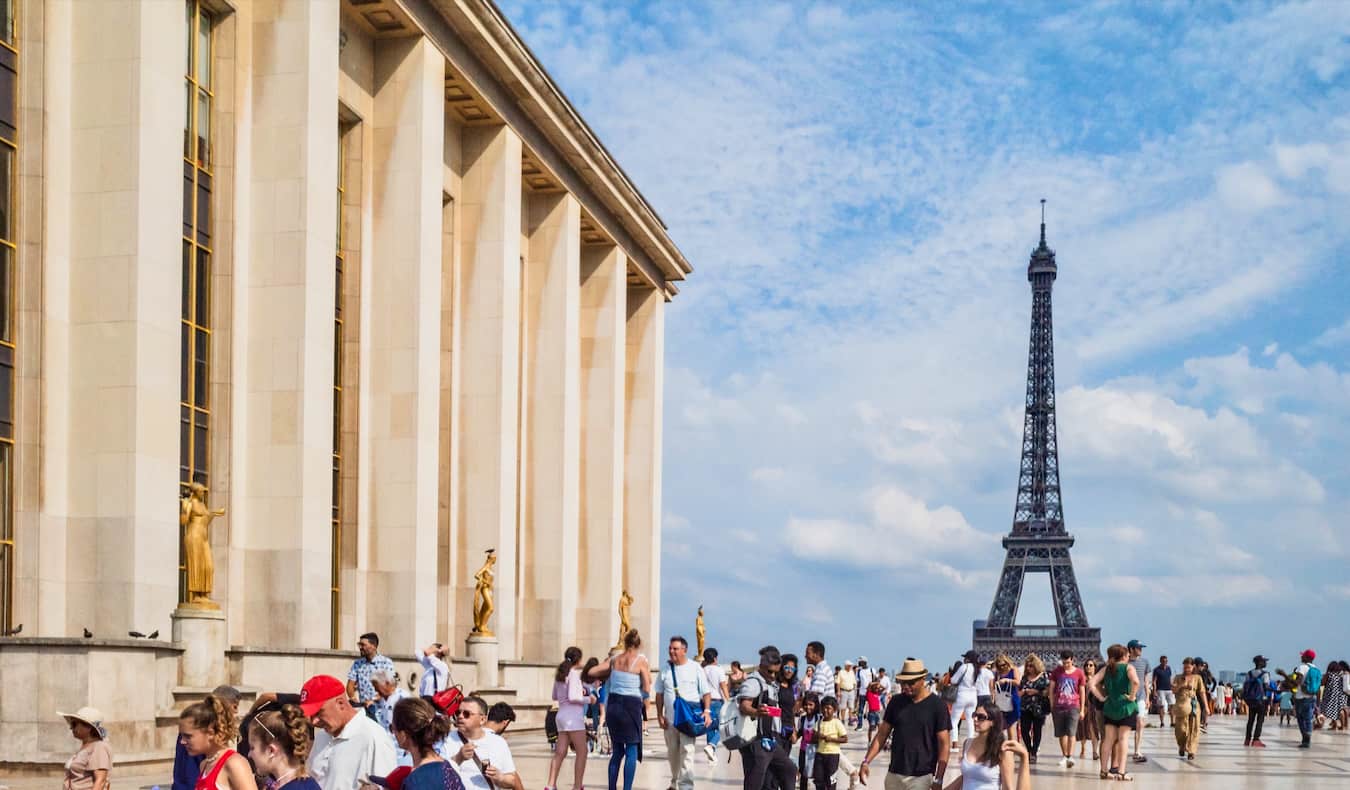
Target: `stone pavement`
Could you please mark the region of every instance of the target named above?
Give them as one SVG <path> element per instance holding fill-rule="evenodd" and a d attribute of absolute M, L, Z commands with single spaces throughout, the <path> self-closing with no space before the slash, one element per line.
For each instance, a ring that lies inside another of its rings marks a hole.
<path fill-rule="evenodd" d="M 1269 748 L 1262 750 L 1245 749 L 1241 744 L 1245 719 L 1234 716 L 1212 718 L 1208 734 L 1203 735 L 1195 762 L 1177 758 L 1171 729 L 1146 728 L 1143 747 L 1150 761 L 1133 766 L 1134 785 L 1154 790 L 1213 790 L 1243 788 L 1317 790 L 1350 787 L 1350 734 L 1315 731 L 1312 750 L 1297 750 L 1298 732 L 1295 726 L 1282 727 L 1268 720 L 1264 740 Z M 1032 787 L 1059 790 L 1102 786 L 1096 764 L 1083 760 L 1070 770 L 1056 766 L 1058 750 L 1047 734 L 1045 746 L 1051 750 L 1032 770 Z M 541 732 L 511 733 L 510 740 L 528 790 L 541 790 L 547 775 L 549 750 Z M 742 777 L 739 756 L 728 759 L 726 751 L 719 752 L 717 763 L 709 764 L 700 750 L 695 761 L 696 788 L 740 790 Z M 647 739 L 646 756 L 638 771 L 636 790 L 664 790 L 669 786 L 664 742 L 654 723 Z M 151 776 L 114 775 L 114 784 L 122 788 L 169 787 L 167 771 Z M 606 787 L 606 757 L 596 756 L 587 763 L 586 786 L 595 790 Z M 60 781 L 28 779 L 0 780 L 12 790 L 34 790 L 58 786 Z M 558 784 L 565 790 L 571 790 L 572 759 L 569 755 Z M 845 747 L 851 760 L 860 761 L 864 745 L 860 742 Z M 879 790 L 884 776 L 874 772 L 870 787 Z M 884 754 L 875 767 L 884 764 Z M 957 775 L 949 771 L 949 781 Z"/>

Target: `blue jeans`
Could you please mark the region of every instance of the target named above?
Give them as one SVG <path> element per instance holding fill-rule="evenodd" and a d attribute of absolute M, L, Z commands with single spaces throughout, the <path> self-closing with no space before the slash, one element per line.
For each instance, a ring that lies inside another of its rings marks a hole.
<path fill-rule="evenodd" d="M 1316 705 L 1316 700 L 1312 698 L 1298 699 L 1294 701 L 1299 729 L 1301 734 L 1306 738 L 1310 737 L 1313 729 Z"/>
<path fill-rule="evenodd" d="M 716 747 L 720 742 L 720 731 L 719 727 L 720 715 L 724 700 L 712 700 L 710 703 L 710 714 L 712 725 L 707 731 L 707 744 L 711 746 Z"/>

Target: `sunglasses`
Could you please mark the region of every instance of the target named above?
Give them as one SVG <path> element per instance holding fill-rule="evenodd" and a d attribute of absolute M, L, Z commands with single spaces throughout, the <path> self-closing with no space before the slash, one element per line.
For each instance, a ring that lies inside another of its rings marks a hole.
<path fill-rule="evenodd" d="M 980 713 L 972 715 L 972 720 L 975 722 L 989 721 L 991 719 L 988 715 Z"/>
<path fill-rule="evenodd" d="M 461 718 L 473 716 L 478 714 L 474 711 L 463 708 L 456 711 L 456 716 Z"/>

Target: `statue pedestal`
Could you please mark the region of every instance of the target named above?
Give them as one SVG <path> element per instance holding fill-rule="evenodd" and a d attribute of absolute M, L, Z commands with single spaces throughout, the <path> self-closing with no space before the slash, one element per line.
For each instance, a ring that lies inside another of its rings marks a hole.
<path fill-rule="evenodd" d="M 179 663 L 179 685 L 192 688 L 211 688 L 227 682 L 228 673 L 225 653 L 227 646 L 227 637 L 225 615 L 218 609 L 197 608 L 189 605 L 181 605 L 171 613 L 173 641 L 184 648 Z"/>
<path fill-rule="evenodd" d="M 495 688 L 499 686 L 499 644 L 496 637 L 483 635 L 472 635 L 467 638 L 466 643 L 468 657 L 477 664 L 476 689 L 484 689 Z"/>

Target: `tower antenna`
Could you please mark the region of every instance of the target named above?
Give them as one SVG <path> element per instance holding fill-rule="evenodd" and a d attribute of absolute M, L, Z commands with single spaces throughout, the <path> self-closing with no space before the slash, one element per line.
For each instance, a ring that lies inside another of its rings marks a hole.
<path fill-rule="evenodd" d="M 1043 245 L 1045 242 L 1045 226 L 1046 228 L 1045 211 L 1046 199 L 1040 199 L 1041 207 L 1041 213 L 1040 240 Z"/>

